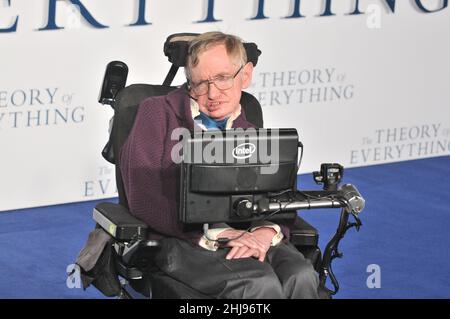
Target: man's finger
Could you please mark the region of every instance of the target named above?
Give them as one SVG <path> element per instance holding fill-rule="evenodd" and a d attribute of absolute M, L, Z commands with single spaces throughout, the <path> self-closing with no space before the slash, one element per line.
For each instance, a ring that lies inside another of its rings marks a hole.
<path fill-rule="evenodd" d="M 237 246 L 235 247 L 233 247 L 228 254 L 227 253 L 226 259 L 232 259 L 238 251 L 241 248 Z"/>
<path fill-rule="evenodd" d="M 246 253 L 250 250 L 252 250 L 245 246 L 244 247 L 240 247 L 238 251 L 234 257 L 235 258 L 237 259 L 240 258 Z"/>
<path fill-rule="evenodd" d="M 236 240 L 233 240 L 227 243 L 228 248 L 229 247 L 241 247 L 245 246 L 244 244 Z"/>
<path fill-rule="evenodd" d="M 246 246 L 259 250 L 264 249 L 264 245 L 263 245 L 258 241 L 250 236 L 243 236 L 243 237 L 236 240 L 236 241 L 241 243 Z"/>
<path fill-rule="evenodd" d="M 262 253 L 260 253 L 259 256 L 258 260 L 262 262 L 264 262 L 266 256 L 266 252 Z"/>
<path fill-rule="evenodd" d="M 258 258 L 259 254 L 259 252 L 257 250 L 253 249 L 249 249 L 248 251 L 241 256 L 241 258 L 246 258 L 253 257 Z"/>

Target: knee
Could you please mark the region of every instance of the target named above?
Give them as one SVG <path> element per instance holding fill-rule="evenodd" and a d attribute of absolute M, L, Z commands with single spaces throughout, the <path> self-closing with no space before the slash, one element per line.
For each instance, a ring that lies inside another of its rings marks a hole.
<path fill-rule="evenodd" d="M 255 277 L 251 278 L 247 278 L 243 279 L 245 283 L 243 286 L 242 297 L 244 299 L 281 299 L 285 298 L 282 286 L 279 279 L 272 269 L 267 265 L 261 264 L 266 266 L 259 269 L 258 273 Z"/>
<path fill-rule="evenodd" d="M 292 274 L 292 276 L 289 281 L 291 282 L 290 287 L 290 293 L 288 293 L 288 297 L 295 298 L 307 298 L 309 299 L 314 298 L 318 298 L 319 276 L 311 264 L 308 260 L 301 265 L 299 265 L 296 272 Z"/>
<path fill-rule="evenodd" d="M 271 271 L 265 274 L 260 280 L 256 281 L 256 289 L 258 289 L 260 295 L 261 296 L 257 298 L 266 299 L 284 299 L 285 297 L 282 286 L 276 274 Z"/>
<path fill-rule="evenodd" d="M 306 260 L 303 264 L 298 267 L 298 271 L 296 273 L 296 281 L 302 285 L 300 286 L 304 286 L 317 288 L 319 284 L 319 278 L 318 273 L 317 273 L 309 260 Z"/>

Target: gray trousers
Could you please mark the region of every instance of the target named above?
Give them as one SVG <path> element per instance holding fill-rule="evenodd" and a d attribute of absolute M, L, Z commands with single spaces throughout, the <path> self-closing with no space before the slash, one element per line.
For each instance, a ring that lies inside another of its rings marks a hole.
<path fill-rule="evenodd" d="M 214 298 L 247 299 L 318 298 L 318 292 L 319 278 L 310 261 L 306 259 L 292 244 L 286 244 L 282 243 L 275 247 L 270 248 L 264 262 L 253 258 L 233 259 L 229 260 L 225 258 L 230 249 L 226 248 L 213 252 L 200 247 L 195 247 L 186 242 L 173 238 L 162 239 L 162 248 L 156 257 L 156 266 L 167 275 L 203 294 Z"/>

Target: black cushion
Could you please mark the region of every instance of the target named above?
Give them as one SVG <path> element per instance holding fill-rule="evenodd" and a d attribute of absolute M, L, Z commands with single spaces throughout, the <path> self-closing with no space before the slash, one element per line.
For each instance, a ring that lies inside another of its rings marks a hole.
<path fill-rule="evenodd" d="M 290 241 L 296 246 L 313 246 L 313 247 L 318 245 L 318 239 L 319 237 L 317 229 L 300 217 L 298 217 L 295 221 L 291 231 L 291 237 Z"/>
<path fill-rule="evenodd" d="M 176 67 L 184 67 L 186 64 L 186 59 L 188 51 L 190 41 L 200 34 L 197 33 L 177 33 L 169 36 L 165 41 L 163 50 L 169 61 Z M 246 53 L 247 57 L 247 61 L 252 63 L 255 67 L 257 65 L 258 59 L 261 54 L 261 52 L 255 43 L 243 43 Z"/>

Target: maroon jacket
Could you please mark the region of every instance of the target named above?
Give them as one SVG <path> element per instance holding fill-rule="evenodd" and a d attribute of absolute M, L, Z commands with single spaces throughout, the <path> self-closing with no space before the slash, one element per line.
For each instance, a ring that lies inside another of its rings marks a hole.
<path fill-rule="evenodd" d="M 130 211 L 133 215 L 146 223 L 156 233 L 151 237 L 156 238 L 163 236 L 175 237 L 194 241 L 198 241 L 202 234 L 201 230 L 187 231 L 178 220 L 179 200 L 179 176 L 180 172 L 179 165 L 174 163 L 171 158 L 171 150 L 178 141 L 171 140 L 171 133 L 176 128 L 183 127 L 193 131 L 195 125 L 191 115 L 190 100 L 184 85 L 165 96 L 149 97 L 140 104 L 133 127 L 126 141 L 120 151 L 120 165 L 122 177 Z M 233 121 L 233 127 L 247 128 L 255 126 L 246 120 L 244 110 L 241 108 L 241 115 Z"/>

